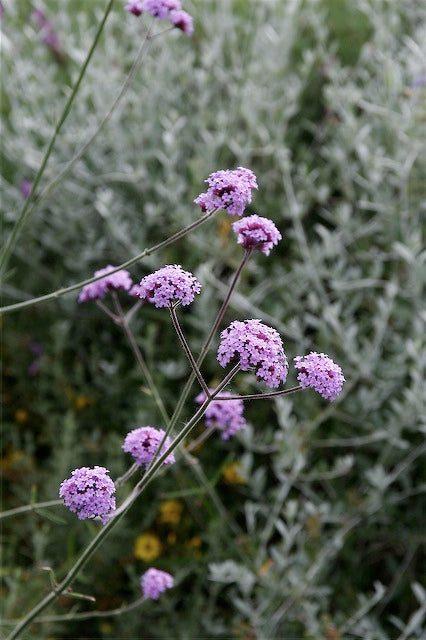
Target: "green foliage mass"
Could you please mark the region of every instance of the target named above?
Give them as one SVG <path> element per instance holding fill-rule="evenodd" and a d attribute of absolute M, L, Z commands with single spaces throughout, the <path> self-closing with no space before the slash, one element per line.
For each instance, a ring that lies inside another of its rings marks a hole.
<path fill-rule="evenodd" d="M 63 597 L 48 614 L 114 608 L 139 597 L 139 575 L 151 564 L 175 574 L 177 586 L 158 601 L 116 618 L 33 625 L 30 637 L 108 638 L 283 638 L 400 640 L 421 638 L 426 604 L 422 583 L 424 537 L 425 333 L 425 234 L 426 86 L 415 82 L 424 74 L 425 6 L 415 0 L 263 0 L 194 0 L 183 4 L 194 17 L 194 35 L 189 39 L 176 30 L 154 39 L 123 101 L 82 158 L 29 218 L 11 260 L 3 291 L 3 304 L 20 301 L 90 277 L 95 269 L 125 261 L 195 220 L 200 212 L 192 201 L 204 188 L 203 180 L 214 170 L 244 166 L 257 173 L 259 187 L 248 210 L 273 219 L 284 239 L 269 257 L 254 255 L 244 272 L 224 320 L 260 318 L 280 331 L 289 360 L 312 350 L 325 352 L 341 365 L 347 381 L 341 397 L 330 405 L 313 391 L 245 405 L 249 428 L 227 443 L 214 436 L 193 453 L 198 473 L 182 458 L 148 490 L 78 578 L 73 590 L 95 596 L 96 604 Z M 120 447 L 126 431 L 141 425 L 165 426 L 122 334 L 94 304 L 79 305 L 73 294 L 3 317 L 3 509 L 57 498 L 59 484 L 75 467 L 102 464 L 118 477 L 129 465 Z M 2 25 L 2 200 L 4 236 L 8 236 L 23 204 L 19 182 L 34 179 L 54 127 L 107 4 L 103 1 L 39 2 L 58 33 L 61 52 L 54 55 L 43 42 L 29 2 L 7 0 Z M 50 565 L 60 579 L 97 529 L 59 507 L 4 520 L 3 585 L 4 618 L 16 618 L 34 605 L 50 584 L 40 565 Z M 125 12 L 117 0 L 41 183 L 41 190 L 82 146 L 114 99 L 136 55 L 142 36 L 142 21 Z M 131 267 L 134 281 L 165 264 L 179 263 L 196 274 L 203 286 L 201 296 L 180 316 L 192 350 L 198 353 L 241 257 L 225 211 L 174 245 Z M 167 410 L 171 413 L 189 373 L 186 357 L 179 351 L 167 311 L 143 306 L 131 324 Z M 134 540 L 147 530 L 160 538 L 163 552 L 152 563 L 134 557 Z M 177 497 L 185 504 L 182 518 L 177 525 L 160 523 L 159 503 Z M 202 368 L 208 383 L 220 380 L 221 372 L 212 349 Z M 248 394 L 258 388 L 252 375 L 240 374 L 232 385 L 235 391 Z M 226 484 L 223 469 L 238 461 L 244 484 Z M 194 386 L 180 423 L 193 413 Z M 288 385 L 296 383 L 295 370 L 290 370 Z"/>

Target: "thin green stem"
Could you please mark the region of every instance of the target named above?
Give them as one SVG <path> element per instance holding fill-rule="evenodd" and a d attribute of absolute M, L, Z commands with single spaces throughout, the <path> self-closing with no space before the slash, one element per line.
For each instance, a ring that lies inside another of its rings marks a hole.
<path fill-rule="evenodd" d="M 43 158 L 42 162 L 33 182 L 31 191 L 28 198 L 27 198 L 0 257 L 0 275 L 5 270 L 11 253 L 16 243 L 19 234 L 27 218 L 27 213 L 45 169 L 54 146 L 57 137 L 70 111 L 72 105 L 79 89 L 87 68 L 98 43 L 108 16 L 112 8 L 113 0 L 109 0 L 108 4 L 95 36 L 95 37 L 80 71 L 79 75 L 60 116 Z"/>
<path fill-rule="evenodd" d="M 44 502 L 34 503 L 15 508 L 1 512 L 0 513 L 0 520 L 20 514 L 39 509 L 52 507 L 54 506 L 63 505 L 63 499 L 57 499 Z"/>
<path fill-rule="evenodd" d="M 142 59 L 149 41 L 154 38 L 150 36 L 151 24 L 144 37 L 136 58 L 128 74 L 117 95 L 109 109 L 95 130 L 86 141 L 80 149 L 71 159 L 61 171 L 46 186 L 36 199 L 28 210 L 26 214 L 24 222 L 55 188 L 69 172 L 80 158 L 83 156 L 87 149 L 110 119 L 117 106 L 127 91 L 133 79 Z"/>
<path fill-rule="evenodd" d="M 114 609 L 101 611 L 97 611 L 79 612 L 59 615 L 45 616 L 39 618 L 34 622 L 38 624 L 57 622 L 85 620 L 93 618 L 100 618 L 120 616 L 121 615 L 137 608 L 146 601 L 146 598 L 143 596 L 133 602 Z M 7 625 L 16 624 L 17 620 L 5 620 L 0 624 Z"/>
<path fill-rule="evenodd" d="M 177 232 L 165 240 L 151 247 L 146 249 L 136 256 L 119 265 L 109 272 L 110 275 L 120 270 L 131 266 L 137 262 L 159 250 L 173 243 L 204 223 L 218 210 L 215 208 L 206 213 L 198 220 Z M 56 299 L 66 294 L 80 289 L 84 286 L 92 283 L 100 279 L 105 276 L 99 276 L 90 278 L 67 287 L 62 288 L 48 294 L 18 303 L 10 305 L 0 308 L 0 313 L 7 313 L 32 306 L 49 300 Z"/>
<path fill-rule="evenodd" d="M 167 411 L 156 386 L 147 365 L 137 344 L 133 333 L 130 328 L 118 298 L 115 292 L 113 292 L 113 298 L 117 314 L 118 320 L 128 341 L 130 347 L 146 381 L 160 413 L 166 425 L 169 421 L 169 417 Z"/>
<path fill-rule="evenodd" d="M 303 386 L 299 385 L 298 386 L 287 389 L 274 392 L 269 392 L 260 394 L 240 395 L 231 395 L 224 397 L 219 396 L 217 399 L 221 401 L 238 400 L 249 400 L 271 398 L 289 394 L 298 391 L 302 390 Z"/>
<path fill-rule="evenodd" d="M 223 318 L 234 290 L 236 286 L 242 271 L 248 260 L 252 252 L 245 252 L 243 259 L 235 273 L 227 294 L 223 303 L 218 313 L 210 331 L 203 345 L 199 356 L 197 360 L 197 366 L 201 366 L 215 333 Z M 187 381 L 177 404 L 171 419 L 171 424 L 173 425 L 177 422 L 196 376 L 193 372 Z"/>
<path fill-rule="evenodd" d="M 193 371 L 207 397 L 210 395 L 210 391 L 202 376 L 202 375 L 193 356 L 180 325 L 176 312 L 176 306 L 170 304 L 169 309 L 172 321 L 176 332 L 187 357 L 189 361 Z"/>

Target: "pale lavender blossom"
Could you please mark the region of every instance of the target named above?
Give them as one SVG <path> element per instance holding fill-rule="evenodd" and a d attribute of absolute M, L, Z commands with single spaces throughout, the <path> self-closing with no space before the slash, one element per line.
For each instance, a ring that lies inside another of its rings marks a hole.
<path fill-rule="evenodd" d="M 179 301 L 184 306 L 190 304 L 194 299 L 196 293 L 200 293 L 201 288 L 200 284 L 193 274 L 184 270 L 180 265 L 167 265 L 157 271 L 144 277 L 139 284 L 139 289 L 134 292 L 142 299 L 144 299 L 153 304 L 158 308 L 167 307 Z"/>
<path fill-rule="evenodd" d="M 194 202 L 200 206 L 203 211 L 215 208 L 221 208 L 227 210 L 230 215 L 243 215 L 246 204 L 251 203 L 251 190 L 257 187 L 257 182 L 255 174 L 251 170 L 241 167 L 234 170 L 221 170 L 211 174 L 205 181 L 209 184 L 209 188 L 206 192 L 199 195 Z"/>
<path fill-rule="evenodd" d="M 194 29 L 192 16 L 185 11 L 181 10 L 175 10 L 170 12 L 169 16 L 168 16 L 173 25 L 177 28 L 181 29 L 188 36 L 192 35 Z"/>
<path fill-rule="evenodd" d="M 299 371 L 297 378 L 303 388 L 312 388 L 322 395 L 323 398 L 333 401 L 341 391 L 345 380 L 342 370 L 339 365 L 335 364 L 332 359 L 323 353 L 312 352 L 303 357 L 299 356 L 294 358 L 295 366 Z"/>
<path fill-rule="evenodd" d="M 207 408 L 205 412 L 205 423 L 207 427 L 217 427 L 221 432 L 221 439 L 227 440 L 231 437 L 238 431 L 246 428 L 247 424 L 243 416 L 244 408 L 244 404 L 242 400 L 235 399 L 226 401 L 214 400 Z M 206 399 L 206 393 L 202 392 L 195 398 L 195 402 L 201 405 Z M 227 398 L 233 394 L 228 392 L 221 392 L 220 395 Z"/>
<path fill-rule="evenodd" d="M 149 464 L 156 453 L 165 434 L 164 430 L 154 428 L 150 426 L 145 426 L 130 431 L 125 438 L 122 448 L 125 452 L 130 453 L 139 465 Z M 167 436 L 161 449 L 160 456 L 170 447 L 170 440 Z M 172 452 L 165 459 L 163 464 L 173 464 L 176 458 Z"/>
<path fill-rule="evenodd" d="M 143 1 L 141 0 L 128 0 L 128 1 L 125 7 L 125 10 L 131 13 L 136 16 L 140 16 L 142 14 L 143 10 Z"/>
<path fill-rule="evenodd" d="M 240 357 L 240 369 L 244 371 L 255 370 L 258 381 L 262 380 L 270 387 L 276 388 L 287 379 L 288 365 L 280 336 L 276 330 L 264 324 L 259 319 L 250 319 L 243 321 L 234 321 L 221 334 L 221 340 L 218 351 L 218 360 L 223 368 L 236 357 Z"/>
<path fill-rule="evenodd" d="M 254 214 L 243 218 L 232 224 L 233 231 L 237 233 L 237 243 L 247 250 L 252 249 L 257 249 L 268 256 L 271 250 L 282 238 L 281 234 L 271 220 Z"/>
<path fill-rule="evenodd" d="M 173 587 L 174 580 L 172 575 L 164 571 L 154 568 L 150 568 L 141 576 L 141 587 L 144 597 L 158 600 L 160 594 L 168 589 Z"/>
<path fill-rule="evenodd" d="M 178 0 L 143 0 L 142 5 L 142 9 L 147 12 L 161 20 L 169 17 L 170 12 L 180 10 L 181 8 L 181 2 Z"/>
<path fill-rule="evenodd" d="M 112 496 L 115 492 L 115 487 L 114 483 L 108 475 L 109 471 L 105 467 L 95 466 L 94 468 L 84 467 L 76 469 L 72 472 L 72 477 L 63 481 L 60 487 L 59 496 L 64 499 L 65 505 L 81 519 L 100 517 L 103 524 L 105 524 L 116 508 L 115 498 Z"/>
<path fill-rule="evenodd" d="M 127 291 L 132 287 L 133 283 L 130 275 L 127 270 L 120 270 L 114 273 L 107 275 L 117 267 L 111 265 L 108 266 L 95 272 L 94 277 L 105 275 L 106 276 L 96 281 L 84 286 L 78 297 L 78 302 L 83 302 L 103 298 L 107 291 L 123 289 Z"/>
<path fill-rule="evenodd" d="M 30 181 L 26 180 L 22 180 L 19 185 L 22 196 L 24 199 L 28 199 L 31 193 L 32 188 L 32 184 Z"/>

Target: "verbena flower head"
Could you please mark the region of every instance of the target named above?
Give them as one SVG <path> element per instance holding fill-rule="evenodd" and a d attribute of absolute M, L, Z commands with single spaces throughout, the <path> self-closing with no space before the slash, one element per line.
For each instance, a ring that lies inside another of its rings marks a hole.
<path fill-rule="evenodd" d="M 244 408 L 244 404 L 242 400 L 235 399 L 226 401 L 214 400 L 207 408 L 205 412 L 205 423 L 207 427 L 216 427 L 221 430 L 221 438 L 226 441 L 238 431 L 245 428 L 247 425 L 245 418 L 243 416 Z M 202 392 L 195 398 L 195 402 L 201 405 L 206 399 L 206 393 Z M 220 396 L 228 397 L 232 394 L 228 392 L 221 392 Z"/>
<path fill-rule="evenodd" d="M 166 307 L 176 302 L 180 302 L 184 306 L 190 304 L 193 300 L 196 293 L 200 293 L 201 285 L 192 273 L 186 271 L 179 265 L 167 265 L 159 270 L 143 278 L 140 283 L 139 290 L 135 292 L 141 299 L 145 299 L 156 306 L 157 308 Z"/>
<path fill-rule="evenodd" d="M 273 222 L 266 218 L 254 214 L 243 218 L 237 221 L 232 224 L 233 231 L 237 233 L 237 242 L 245 249 L 257 249 L 266 255 L 269 255 L 271 249 L 283 238 Z"/>
<path fill-rule="evenodd" d="M 323 396 L 323 398 L 333 401 L 341 391 L 345 380 L 342 370 L 339 365 L 335 364 L 328 356 L 323 353 L 312 352 L 303 357 L 299 356 L 294 358 L 295 366 L 299 371 L 297 378 L 303 388 L 311 387 Z"/>
<path fill-rule="evenodd" d="M 141 587 L 144 597 L 157 600 L 162 592 L 173 587 L 174 581 L 172 575 L 164 571 L 154 568 L 150 568 L 141 576 Z"/>
<path fill-rule="evenodd" d="M 174 10 L 176 11 L 171 11 L 168 17 L 172 23 L 175 27 L 180 29 L 188 36 L 192 35 L 194 29 L 193 26 L 193 20 L 190 14 L 185 11 L 181 10 Z"/>
<path fill-rule="evenodd" d="M 130 431 L 125 438 L 122 448 L 126 452 L 131 454 L 139 465 L 149 464 L 156 453 L 165 434 L 164 430 L 154 428 L 150 426 L 145 426 Z M 171 464 L 175 462 L 175 455 L 172 453 L 165 459 L 164 464 Z M 170 445 L 170 439 L 167 437 L 161 450 L 162 455 Z"/>
<path fill-rule="evenodd" d="M 143 0 L 128 0 L 127 5 L 126 3 L 125 10 L 126 10 L 134 15 L 139 16 L 143 13 Z"/>
<path fill-rule="evenodd" d="M 259 319 L 248 319 L 250 320 L 232 322 L 229 327 L 222 332 L 217 359 L 223 368 L 235 357 L 239 356 L 241 370 L 245 371 L 254 368 L 258 380 L 262 380 L 269 386 L 274 388 L 278 387 L 280 383 L 284 383 L 287 377 L 288 365 L 280 336 L 276 330 L 264 324 Z"/>
<path fill-rule="evenodd" d="M 83 287 L 78 299 L 79 302 L 83 302 L 103 298 L 108 291 L 122 289 L 129 290 L 133 283 L 129 273 L 127 270 L 121 270 L 109 275 L 109 272 L 115 269 L 115 267 L 109 264 L 108 266 L 95 272 L 94 277 L 105 275 L 105 277 L 89 284 Z"/>
<path fill-rule="evenodd" d="M 200 206 L 203 211 L 214 208 L 221 208 L 227 210 L 230 215 L 243 215 L 246 204 L 251 203 L 251 190 L 257 187 L 257 182 L 255 174 L 251 170 L 241 167 L 235 170 L 221 170 L 211 174 L 205 181 L 209 184 L 209 188 L 206 192 L 199 195 L 194 202 Z"/>
<path fill-rule="evenodd" d="M 161 20 L 168 17 L 171 11 L 180 10 L 181 8 L 181 4 L 180 0 L 143 0 L 142 5 L 142 9 L 150 13 L 153 17 L 157 17 Z"/>
<path fill-rule="evenodd" d="M 108 475 L 109 471 L 105 467 L 95 466 L 94 468 L 84 467 L 76 469 L 72 472 L 72 477 L 63 481 L 60 487 L 59 496 L 64 499 L 65 505 L 81 519 L 93 518 L 98 516 L 104 525 L 108 520 L 110 515 L 115 511 L 116 505 L 113 495 L 115 492 L 115 487 L 114 483 Z"/>

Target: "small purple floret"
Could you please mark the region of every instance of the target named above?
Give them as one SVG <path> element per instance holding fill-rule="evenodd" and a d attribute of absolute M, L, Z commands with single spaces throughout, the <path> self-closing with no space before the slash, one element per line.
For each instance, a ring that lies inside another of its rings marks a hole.
<path fill-rule="evenodd" d="M 251 170 L 241 167 L 235 170 L 221 170 L 212 174 L 205 180 L 209 185 L 207 192 L 201 194 L 193 201 L 200 206 L 203 211 L 215 208 L 219 208 L 227 210 L 230 215 L 243 215 L 246 204 L 251 203 L 251 190 L 257 187 L 257 182 L 255 174 Z"/>
<path fill-rule="evenodd" d="M 156 453 L 165 434 L 164 430 L 154 428 L 150 426 L 145 426 L 130 431 L 125 438 L 122 448 L 126 452 L 131 454 L 139 465 L 149 464 Z M 175 461 L 175 455 L 172 453 L 165 459 L 163 464 L 173 464 Z M 162 455 L 170 445 L 170 440 L 167 436 L 161 450 Z"/>
<path fill-rule="evenodd" d="M 105 467 L 95 466 L 94 468 L 82 467 L 72 471 L 72 477 L 63 481 L 60 487 L 59 496 L 64 499 L 65 505 L 81 519 L 100 517 L 103 524 L 107 522 L 111 514 L 115 511 L 116 505 L 113 495 L 115 492 L 115 487 L 114 483 L 108 475 L 109 471 Z"/>
<path fill-rule="evenodd" d="M 232 322 L 229 327 L 222 332 L 217 359 L 223 368 L 239 355 L 241 370 L 245 371 L 254 368 L 258 381 L 262 380 L 269 386 L 275 388 L 286 381 L 288 370 L 288 365 L 280 336 L 276 330 L 264 324 L 259 319 L 248 319 L 250 320 Z"/>
<path fill-rule="evenodd" d="M 178 0 L 143 0 L 142 5 L 142 9 L 147 12 L 161 20 L 165 18 L 169 17 L 170 12 L 182 9 L 181 8 L 181 2 Z"/>
<path fill-rule="evenodd" d="M 128 0 L 128 1 L 125 7 L 125 10 L 131 13 L 136 16 L 140 16 L 142 14 L 143 10 L 143 1 L 141 0 Z"/>
<path fill-rule="evenodd" d="M 193 25 L 193 20 L 190 14 L 185 11 L 181 10 L 176 10 L 170 12 L 169 16 L 168 16 L 173 25 L 177 28 L 181 29 L 186 35 L 191 36 L 194 30 Z"/>
<path fill-rule="evenodd" d="M 184 306 L 190 304 L 194 299 L 196 293 L 200 293 L 201 285 L 192 273 L 186 271 L 179 265 L 167 265 L 153 273 L 146 276 L 140 281 L 139 290 L 134 291 L 141 299 L 145 299 L 150 303 L 154 304 L 157 308 L 166 307 L 174 303 L 179 302 Z"/>
<path fill-rule="evenodd" d="M 237 241 L 245 250 L 253 249 L 257 249 L 268 256 L 271 250 L 282 238 L 281 234 L 271 220 L 254 214 L 243 218 L 232 224 L 233 231 L 237 233 Z"/>
<path fill-rule="evenodd" d="M 299 356 L 294 358 L 295 366 L 299 371 L 297 378 L 303 388 L 311 387 L 323 396 L 323 398 L 333 401 L 341 391 L 345 380 L 342 370 L 339 365 L 335 364 L 328 356 L 323 353 L 312 352 L 303 357 Z"/>
<path fill-rule="evenodd" d="M 79 302 L 83 302 L 103 298 L 108 291 L 123 289 L 127 291 L 131 288 L 133 283 L 129 273 L 127 270 L 120 270 L 110 275 L 106 275 L 117 267 L 109 265 L 108 266 L 95 272 L 94 277 L 105 275 L 105 277 L 89 284 L 83 287 L 78 299 Z"/>
<path fill-rule="evenodd" d="M 141 587 L 144 597 L 158 600 L 161 593 L 168 589 L 173 587 L 174 581 L 172 575 L 164 571 L 154 568 L 150 568 L 141 576 Z"/>
<path fill-rule="evenodd" d="M 243 416 L 244 408 L 244 404 L 242 400 L 235 399 L 226 401 L 214 400 L 207 408 L 205 412 L 205 423 L 207 427 L 216 427 L 221 430 L 221 438 L 226 441 L 238 431 L 244 429 L 247 425 L 245 418 Z M 202 392 L 195 398 L 195 402 L 201 405 L 206 399 L 206 393 Z M 226 397 L 233 395 L 228 392 L 221 392 L 220 395 Z"/>
<path fill-rule="evenodd" d="M 32 189 L 32 184 L 30 181 L 26 180 L 22 180 L 19 185 L 21 193 L 24 199 L 28 199 Z"/>

